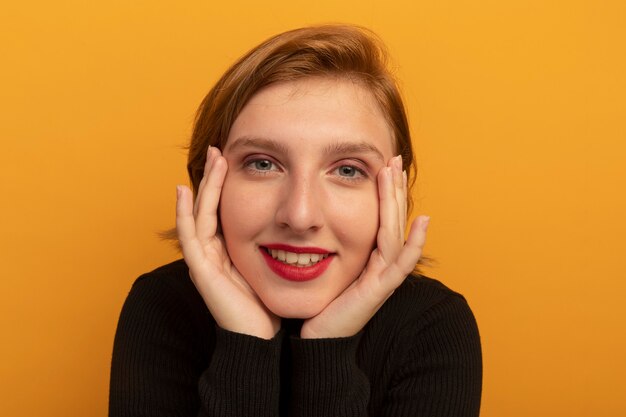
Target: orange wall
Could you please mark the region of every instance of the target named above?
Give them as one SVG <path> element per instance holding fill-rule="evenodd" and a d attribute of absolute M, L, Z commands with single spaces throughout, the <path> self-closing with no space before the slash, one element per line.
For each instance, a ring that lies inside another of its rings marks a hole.
<path fill-rule="evenodd" d="M 9 2 L 0 13 L 1 76 L 0 133 L 0 176 L 3 271 L 0 275 L 0 415 L 106 415 L 110 357 L 117 316 L 134 277 L 178 256 L 154 235 L 173 224 L 175 184 L 186 181 L 182 146 L 187 140 L 195 108 L 213 81 L 234 58 L 265 37 L 288 28 L 320 22 L 343 21 L 367 25 L 381 34 L 394 54 L 405 88 L 421 168 L 416 210 L 432 215 L 428 252 L 440 262 L 430 273 L 467 296 L 479 321 L 484 345 L 485 371 L 482 417 L 626 416 L 626 316 L 624 259 L 626 227 L 626 120 L 625 2 L 617 0 L 398 1 L 276 1 L 270 10 L 263 2 L 161 1 L 54 1 Z"/>

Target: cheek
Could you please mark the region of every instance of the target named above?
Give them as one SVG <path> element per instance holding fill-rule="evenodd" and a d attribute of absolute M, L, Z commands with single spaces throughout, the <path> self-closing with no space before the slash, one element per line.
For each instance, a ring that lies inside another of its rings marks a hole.
<path fill-rule="evenodd" d="M 249 184 L 227 176 L 221 194 L 219 211 L 222 228 L 225 240 L 234 239 L 249 239 L 259 228 L 268 221 L 267 217 L 270 213 L 267 202 L 267 195 L 263 195 L 259 192 L 258 187 L 254 187 Z"/>
<path fill-rule="evenodd" d="M 376 242 L 376 238 L 379 222 L 379 211 L 377 190 L 373 186 L 371 189 L 355 191 L 350 193 L 343 193 L 327 199 L 332 204 L 329 208 L 336 236 L 354 251 L 360 257 L 368 257 Z"/>

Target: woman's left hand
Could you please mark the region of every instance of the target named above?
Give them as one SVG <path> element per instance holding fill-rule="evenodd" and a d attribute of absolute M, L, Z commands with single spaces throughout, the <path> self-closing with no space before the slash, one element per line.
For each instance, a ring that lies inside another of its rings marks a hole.
<path fill-rule="evenodd" d="M 402 163 L 400 157 L 393 157 L 387 166 L 381 169 L 377 177 L 380 206 L 380 222 L 377 237 L 377 247 L 373 251 L 365 268 L 360 275 L 348 288 L 317 315 L 305 321 L 301 330 L 301 338 L 326 338 L 349 337 L 359 332 L 395 290 L 413 270 L 421 255 L 425 240 L 429 217 L 420 215 L 412 223 L 408 239 L 404 241 L 404 233 L 406 225 L 407 181 L 406 175 L 402 170 Z"/>

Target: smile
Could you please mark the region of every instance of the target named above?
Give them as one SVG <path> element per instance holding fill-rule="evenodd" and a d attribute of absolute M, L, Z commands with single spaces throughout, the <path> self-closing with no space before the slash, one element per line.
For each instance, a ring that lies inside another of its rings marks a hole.
<path fill-rule="evenodd" d="M 326 259 L 330 254 L 306 253 L 298 253 L 275 249 L 270 249 L 266 248 L 266 249 L 273 259 L 278 260 L 287 264 L 294 265 L 298 267 L 307 267 L 316 264 L 321 260 Z"/>
<path fill-rule="evenodd" d="M 291 281 L 299 282 L 312 280 L 317 278 L 324 273 L 334 258 L 334 254 L 326 250 L 320 248 L 306 247 L 294 247 L 289 245 L 277 244 L 267 244 L 259 247 L 261 253 L 271 271 L 282 278 Z"/>

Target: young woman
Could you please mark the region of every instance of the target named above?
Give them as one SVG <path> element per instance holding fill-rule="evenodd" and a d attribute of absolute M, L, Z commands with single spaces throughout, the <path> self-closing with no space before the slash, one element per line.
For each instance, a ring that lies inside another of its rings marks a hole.
<path fill-rule="evenodd" d="M 479 411 L 482 373 L 480 342 L 474 318 L 464 298 L 434 280 L 411 274 L 421 256 L 429 218 L 418 216 L 405 239 L 408 198 L 407 186 L 415 171 L 409 128 L 399 92 L 387 66 L 384 48 L 369 31 L 349 26 L 324 26 L 296 30 L 277 35 L 251 50 L 228 70 L 208 94 L 199 109 L 190 146 L 188 169 L 194 191 L 178 186 L 177 231 L 184 258 L 137 279 L 121 312 L 113 354 L 110 400 L 110 416 L 477 416 Z"/>

